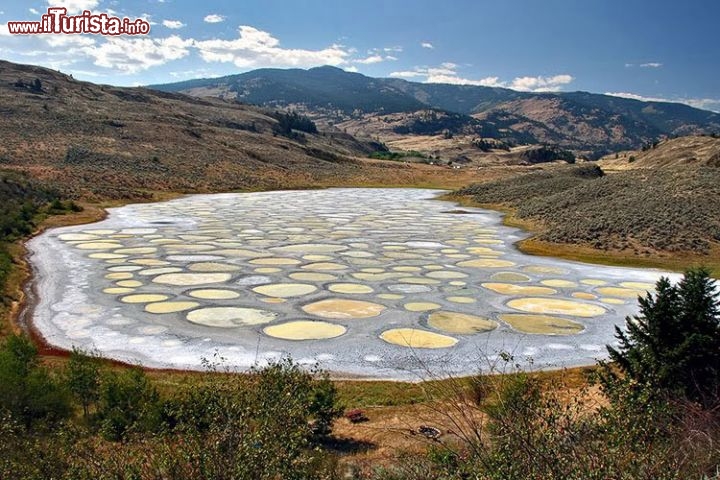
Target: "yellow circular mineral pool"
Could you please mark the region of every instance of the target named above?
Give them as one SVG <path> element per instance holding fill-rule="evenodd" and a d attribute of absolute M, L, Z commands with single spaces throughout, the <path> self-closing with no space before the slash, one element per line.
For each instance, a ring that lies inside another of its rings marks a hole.
<path fill-rule="evenodd" d="M 313 270 L 331 270 L 329 271 L 338 270 L 342 270 L 348 268 L 346 265 L 330 262 L 316 262 L 318 263 L 313 263 L 301 266 L 302 269 Z"/>
<path fill-rule="evenodd" d="M 109 280 L 121 280 L 130 279 L 134 277 L 133 273 L 127 272 L 117 272 L 113 273 L 105 274 L 105 278 Z"/>
<path fill-rule="evenodd" d="M 514 272 L 499 272 L 492 275 L 491 279 L 497 282 L 528 282 L 532 279 L 526 275 L 520 273 Z"/>
<path fill-rule="evenodd" d="M 409 302 L 404 305 L 405 309 L 412 312 L 423 312 L 438 309 L 442 307 L 439 304 L 430 302 Z"/>
<path fill-rule="evenodd" d="M 240 270 L 238 266 L 229 264 L 213 262 L 200 262 L 189 265 L 188 270 L 195 272 L 234 272 Z"/>
<path fill-rule="evenodd" d="M 406 273 L 398 272 L 372 273 L 360 272 L 358 273 L 353 273 L 352 276 L 359 280 L 376 282 L 377 281 L 384 281 L 390 279 L 405 277 L 407 275 Z"/>
<path fill-rule="evenodd" d="M 109 288 L 105 288 L 102 293 L 111 294 L 124 294 L 131 293 L 135 291 L 135 288 L 115 287 L 111 287 Z"/>
<path fill-rule="evenodd" d="M 302 308 L 306 313 L 326 318 L 341 319 L 350 319 L 371 318 L 380 315 L 386 308 L 382 305 L 370 302 L 356 300 L 336 299 L 326 299 L 306 305 Z"/>
<path fill-rule="evenodd" d="M 585 300 L 596 300 L 597 296 L 593 294 L 585 292 L 574 292 L 573 294 L 572 292 L 572 297 Z"/>
<path fill-rule="evenodd" d="M 455 271 L 449 270 L 439 270 L 435 271 L 427 272 L 426 276 L 430 278 L 437 279 L 456 279 L 465 278 L 469 276 L 462 272 Z"/>
<path fill-rule="evenodd" d="M 552 314 L 556 314 L 583 317 L 593 317 L 605 314 L 607 310 L 597 305 L 569 300 L 546 298 L 528 298 L 512 299 L 506 304 L 511 308 L 529 313 Z"/>
<path fill-rule="evenodd" d="M 145 311 L 155 314 L 161 314 L 174 313 L 192 309 L 198 307 L 200 304 L 196 302 L 186 301 L 168 301 L 166 302 L 160 302 L 150 303 L 145 306 Z"/>
<path fill-rule="evenodd" d="M 207 284 L 227 282 L 232 276 L 228 273 L 172 273 L 158 276 L 153 279 L 153 283 L 181 286 L 193 286 Z"/>
<path fill-rule="evenodd" d="M 498 325 L 495 321 L 473 315 L 449 311 L 439 311 L 431 314 L 428 318 L 428 325 L 433 328 L 455 334 L 473 334 L 487 332 L 494 330 Z"/>
<path fill-rule="evenodd" d="M 539 283 L 550 287 L 563 288 L 573 288 L 578 286 L 576 282 L 566 280 L 562 279 L 546 279 L 548 280 L 543 280 Z"/>
<path fill-rule="evenodd" d="M 199 289 L 188 292 L 188 295 L 194 298 L 202 299 L 215 300 L 220 300 L 235 299 L 241 296 L 239 293 L 235 291 L 222 289 Z"/>
<path fill-rule="evenodd" d="M 270 266 L 287 265 L 296 265 L 301 263 L 300 260 L 295 259 L 291 258 L 284 258 L 269 257 L 265 258 L 260 258 L 254 259 L 249 262 L 254 265 L 266 265 Z"/>
<path fill-rule="evenodd" d="M 446 300 L 453 303 L 466 304 L 476 303 L 476 299 L 472 298 L 473 297 L 459 296 L 451 296 L 446 298 Z"/>
<path fill-rule="evenodd" d="M 419 285 L 436 285 L 442 283 L 438 280 L 430 278 L 418 277 L 404 277 L 398 279 L 398 283 L 412 284 Z"/>
<path fill-rule="evenodd" d="M 461 262 L 457 264 L 457 266 L 467 268 L 504 268 L 513 266 L 517 265 L 514 262 L 505 260 L 491 259 L 484 259 L 480 259 L 470 260 Z"/>
<path fill-rule="evenodd" d="M 405 298 L 405 295 L 397 294 L 380 294 L 376 296 L 381 299 L 390 300 L 397 300 Z"/>
<path fill-rule="evenodd" d="M 519 285 L 504 283 L 483 283 L 480 285 L 499 294 L 508 295 L 552 295 L 558 292 L 552 288 L 528 285 Z"/>
<path fill-rule="evenodd" d="M 266 327 L 262 330 L 267 336 L 287 340 L 294 340 L 298 341 L 307 340 L 321 340 L 335 338 L 344 334 L 348 330 L 343 326 L 321 321 L 311 321 L 293 321 L 281 324 Z"/>
<path fill-rule="evenodd" d="M 280 283 L 276 284 L 271 284 L 263 285 L 253 288 L 253 291 L 270 297 L 283 298 L 288 298 L 306 295 L 312 293 L 317 290 L 316 286 L 307 284 L 285 283 Z"/>
<path fill-rule="evenodd" d="M 598 292 L 598 293 L 605 296 L 635 299 L 639 296 L 645 296 L 647 292 L 643 290 L 623 288 L 619 287 L 600 287 L 594 290 Z"/>
<path fill-rule="evenodd" d="M 109 250 L 120 247 L 121 245 L 113 241 L 104 241 L 102 242 L 96 242 L 80 243 L 75 245 L 75 249 L 76 248 L 83 250 Z M 116 251 L 113 253 L 121 254 L 129 252 L 120 252 Z"/>
<path fill-rule="evenodd" d="M 100 237 L 96 235 L 79 233 L 65 233 L 67 234 L 62 234 L 57 237 L 63 241 L 90 241 L 99 239 Z"/>
<path fill-rule="evenodd" d="M 168 299 L 169 296 L 161 294 L 135 294 L 122 297 L 120 300 L 125 303 L 145 303 L 160 302 Z"/>
<path fill-rule="evenodd" d="M 564 275 L 568 273 L 566 269 L 558 267 L 539 265 L 532 265 L 524 268 L 524 271 L 531 273 L 545 274 L 549 274 Z"/>
<path fill-rule="evenodd" d="M 208 307 L 191 311 L 187 314 L 187 318 L 190 322 L 206 326 L 220 328 L 230 328 L 253 325 L 258 325 L 268 323 L 272 321 L 277 317 L 276 313 L 259 309 L 236 307 Z"/>
<path fill-rule="evenodd" d="M 582 324 L 563 318 L 546 315 L 518 314 L 500 314 L 499 319 L 507 323 L 514 329 L 523 333 L 533 334 L 556 335 L 570 335 L 582 332 L 585 328 Z"/>
<path fill-rule="evenodd" d="M 453 347 L 459 340 L 448 336 L 422 330 L 410 328 L 399 328 L 385 331 L 379 337 L 387 343 L 404 347 L 415 348 L 420 348 L 435 349 Z"/>
<path fill-rule="evenodd" d="M 365 285 L 361 284 L 349 283 L 336 283 L 328 286 L 328 290 L 332 292 L 338 293 L 349 294 L 366 294 L 371 293 L 374 291 L 372 287 Z"/>
<path fill-rule="evenodd" d="M 306 244 L 300 244 L 277 247 L 273 247 L 271 250 L 283 253 L 292 253 L 315 254 L 334 253 L 348 250 L 348 247 L 343 245 L 325 244 L 317 244 L 310 243 Z"/>
<path fill-rule="evenodd" d="M 317 281 L 319 282 L 336 280 L 337 276 L 325 273 L 303 272 L 297 272 L 289 274 L 289 278 L 300 281 Z"/>

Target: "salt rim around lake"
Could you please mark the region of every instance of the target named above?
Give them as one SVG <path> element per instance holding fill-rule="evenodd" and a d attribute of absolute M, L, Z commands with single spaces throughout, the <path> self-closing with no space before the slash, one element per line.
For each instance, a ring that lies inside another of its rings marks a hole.
<path fill-rule="evenodd" d="M 528 234 L 502 224 L 501 213 L 464 207 L 465 215 L 453 214 L 452 203 L 434 200 L 440 191 L 413 189 L 332 189 L 233 194 L 195 195 L 162 203 L 129 205 L 109 210 L 108 219 L 94 224 L 53 229 L 27 242 L 39 301 L 33 311 L 34 326 L 50 345 L 66 349 L 76 347 L 122 361 L 156 368 L 203 369 L 202 359 L 223 358 L 223 368 L 240 371 L 288 356 L 303 365 L 318 365 L 337 376 L 414 380 L 437 376 L 476 374 L 508 352 L 524 368 L 553 368 L 590 364 L 606 356 L 604 345 L 614 343 L 614 325 L 623 326 L 625 317 L 637 313 L 636 295 L 644 295 L 662 274 L 677 280 L 678 276 L 654 270 L 601 266 L 522 254 L 513 245 Z"/>

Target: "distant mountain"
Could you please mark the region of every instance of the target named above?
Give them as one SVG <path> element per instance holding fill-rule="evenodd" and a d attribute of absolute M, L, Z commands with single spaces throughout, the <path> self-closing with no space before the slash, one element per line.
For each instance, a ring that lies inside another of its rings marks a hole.
<path fill-rule="evenodd" d="M 531 93 L 491 87 L 419 83 L 396 79 L 377 79 L 331 67 L 319 67 L 307 70 L 262 69 L 236 75 L 210 79 L 200 79 L 149 87 L 160 90 L 185 93 L 196 96 L 216 96 L 241 102 L 277 108 L 292 108 L 301 110 L 317 118 L 325 118 L 338 125 L 345 121 L 399 113 L 412 113 L 420 110 L 435 109 L 452 123 L 435 122 L 431 125 L 407 125 L 396 133 L 407 135 L 436 135 L 445 131 L 512 140 L 519 143 L 556 143 L 577 153 L 597 158 L 605 153 L 637 148 L 667 136 L 720 132 L 720 115 L 681 104 L 664 102 L 648 102 L 584 92 Z"/>
<path fill-rule="evenodd" d="M 189 93 L 198 96 L 220 96 L 255 105 L 272 106 L 304 105 L 312 109 L 339 110 L 351 115 L 356 110 L 364 112 L 408 112 L 428 107 L 425 103 L 390 85 L 384 79 L 375 79 L 356 73 L 350 73 L 334 67 L 319 67 L 308 70 L 296 69 L 261 69 L 242 74 L 212 79 L 201 79 L 150 87 L 158 90 Z"/>

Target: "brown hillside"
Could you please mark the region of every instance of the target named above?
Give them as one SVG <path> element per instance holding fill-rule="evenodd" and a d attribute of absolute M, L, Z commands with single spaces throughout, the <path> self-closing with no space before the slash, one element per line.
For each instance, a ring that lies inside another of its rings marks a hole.
<path fill-rule="evenodd" d="M 720 138 L 709 136 L 686 136 L 660 142 L 642 151 L 623 152 L 616 155 L 612 154 L 604 157 L 598 162 L 605 171 L 616 170 L 651 169 L 677 167 L 689 167 L 693 168 L 701 166 L 720 167 Z"/>
<path fill-rule="evenodd" d="M 213 98 L 202 99 L 139 88 L 121 88 L 76 81 L 69 76 L 44 68 L 0 62 L 0 167 L 28 172 L 57 186 L 72 197 L 97 198 L 140 198 L 149 196 L 151 191 L 200 192 L 337 185 L 441 184 L 459 185 L 467 181 L 461 173 L 428 166 L 408 166 L 401 163 L 361 160 L 380 147 L 371 141 L 361 141 L 341 132 L 311 134 L 294 131 L 286 137 L 276 133 L 278 124 L 271 111 Z"/>

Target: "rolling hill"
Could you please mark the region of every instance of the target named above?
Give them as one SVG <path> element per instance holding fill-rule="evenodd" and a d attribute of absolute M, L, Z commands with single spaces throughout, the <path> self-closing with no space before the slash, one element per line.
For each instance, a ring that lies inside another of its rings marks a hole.
<path fill-rule="evenodd" d="M 665 141 L 644 150 L 612 155 L 600 161 L 550 170 L 545 169 L 507 179 L 469 186 L 455 193 L 478 204 L 506 207 L 512 209 L 514 219 L 539 232 L 534 241 L 547 242 L 542 252 L 549 254 L 560 245 L 566 245 L 574 249 L 585 248 L 611 255 L 626 254 L 639 258 L 680 258 L 689 255 L 696 259 L 704 257 L 716 264 L 720 247 L 720 138 L 690 136 Z"/>
<path fill-rule="evenodd" d="M 63 195 L 72 198 L 106 199 L 119 198 L 147 198 L 157 191 L 188 192 L 213 192 L 243 189 L 293 188 L 339 185 L 380 185 L 430 182 L 442 171 L 421 165 L 411 169 L 401 163 L 367 160 L 368 155 L 384 148 L 376 142 L 358 139 L 339 131 L 316 131 L 308 121 L 263 108 L 215 98 L 201 98 L 140 88 L 123 88 L 77 81 L 71 77 L 45 68 L 3 62 L 0 69 L 0 169 L 25 172 L 62 190 Z"/>
<path fill-rule="evenodd" d="M 341 128 L 347 128 L 347 122 L 355 122 L 355 133 L 376 134 L 384 141 L 385 135 L 372 129 L 374 119 L 406 114 L 410 120 L 395 125 L 391 133 L 402 135 L 437 135 L 445 132 L 503 139 L 515 144 L 552 143 L 573 150 L 576 154 L 596 158 L 610 152 L 633 149 L 667 136 L 720 132 L 720 115 L 675 103 L 641 101 L 585 92 L 531 93 L 491 87 L 419 83 L 396 79 L 373 78 L 332 67 L 319 67 L 306 70 L 263 69 L 219 78 L 193 80 L 149 87 L 168 92 L 181 92 L 200 97 L 215 96 L 244 103 L 302 111 L 317 120 Z M 418 124 L 411 114 L 432 109 L 449 122 Z"/>

